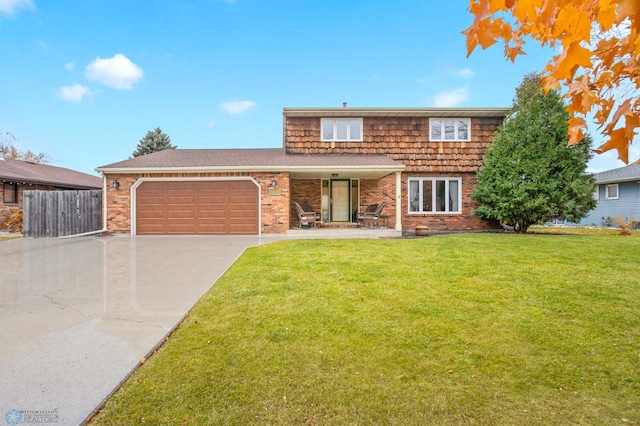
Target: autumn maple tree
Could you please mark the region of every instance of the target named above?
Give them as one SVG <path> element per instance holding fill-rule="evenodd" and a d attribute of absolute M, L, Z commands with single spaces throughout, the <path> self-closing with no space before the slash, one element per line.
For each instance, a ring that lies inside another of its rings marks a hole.
<path fill-rule="evenodd" d="M 527 38 L 539 42 L 541 46 L 549 46 L 556 52 L 547 65 L 543 73 L 542 84 L 545 90 L 561 89 L 567 101 L 567 110 L 570 114 L 568 135 L 570 145 L 576 144 L 584 138 L 587 121 L 587 114 L 591 113 L 605 138 L 605 143 L 595 150 L 599 153 L 616 149 L 621 160 L 628 164 L 628 151 L 640 127 L 640 0 L 470 0 L 470 11 L 474 16 L 474 23 L 465 30 L 468 56 L 479 45 L 485 49 L 500 40 L 504 43 L 505 56 L 513 62 L 518 55 L 525 54 L 523 47 Z"/>

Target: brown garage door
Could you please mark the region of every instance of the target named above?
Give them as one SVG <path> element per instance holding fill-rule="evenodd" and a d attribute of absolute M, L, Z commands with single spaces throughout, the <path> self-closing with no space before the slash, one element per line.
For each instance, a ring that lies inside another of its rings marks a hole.
<path fill-rule="evenodd" d="M 149 234 L 174 234 L 178 235 L 201 234 L 258 234 L 258 188 L 252 181 L 244 180 L 235 181 L 153 181 L 143 182 L 136 190 L 136 233 L 140 235 Z"/>

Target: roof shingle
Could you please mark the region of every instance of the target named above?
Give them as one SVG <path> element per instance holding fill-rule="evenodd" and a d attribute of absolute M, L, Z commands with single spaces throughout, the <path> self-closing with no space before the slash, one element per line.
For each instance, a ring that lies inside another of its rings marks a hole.
<path fill-rule="evenodd" d="M 83 189 L 102 189 L 102 178 L 69 169 L 43 164 L 37 164 L 18 160 L 8 159 L 0 160 L 0 180 L 4 181 L 20 183 L 29 183 L 54 186 L 62 188 Z"/>
<path fill-rule="evenodd" d="M 598 173 L 594 175 L 597 183 L 621 182 L 628 181 L 640 180 L 640 164 L 632 164 L 624 167 L 603 172 Z"/>
<path fill-rule="evenodd" d="M 271 170 L 279 168 L 284 169 L 300 167 L 348 167 L 352 166 L 357 167 L 376 166 L 398 167 L 402 165 L 384 155 L 323 154 L 313 155 L 295 155 L 287 154 L 283 148 L 264 148 L 262 149 L 169 149 L 99 167 L 97 170 L 107 172 L 114 169 L 129 169 L 133 170 L 148 169 L 171 168 L 249 168 L 254 169 L 262 167 Z"/>

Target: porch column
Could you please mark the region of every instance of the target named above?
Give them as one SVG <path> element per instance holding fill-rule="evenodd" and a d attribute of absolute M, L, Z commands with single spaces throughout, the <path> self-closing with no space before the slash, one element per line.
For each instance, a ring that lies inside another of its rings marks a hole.
<path fill-rule="evenodd" d="M 401 201 L 402 203 L 401 190 L 402 187 L 401 182 L 401 178 L 402 172 L 395 172 L 396 178 L 396 204 L 395 202 L 396 212 L 395 229 L 402 232 L 402 210 Z"/>

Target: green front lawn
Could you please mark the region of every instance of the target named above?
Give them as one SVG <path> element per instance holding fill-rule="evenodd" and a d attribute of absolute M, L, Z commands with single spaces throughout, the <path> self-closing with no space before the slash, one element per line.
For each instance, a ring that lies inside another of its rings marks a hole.
<path fill-rule="evenodd" d="M 509 425 L 640 424 L 640 239 L 613 236 L 481 234 L 467 234 L 404 240 L 298 240 L 277 243 L 248 250 L 202 299 L 162 349 L 137 370 L 91 423 L 101 425 L 144 424 L 214 424 L 233 425 L 262 424 L 401 425 L 448 424 Z"/>

